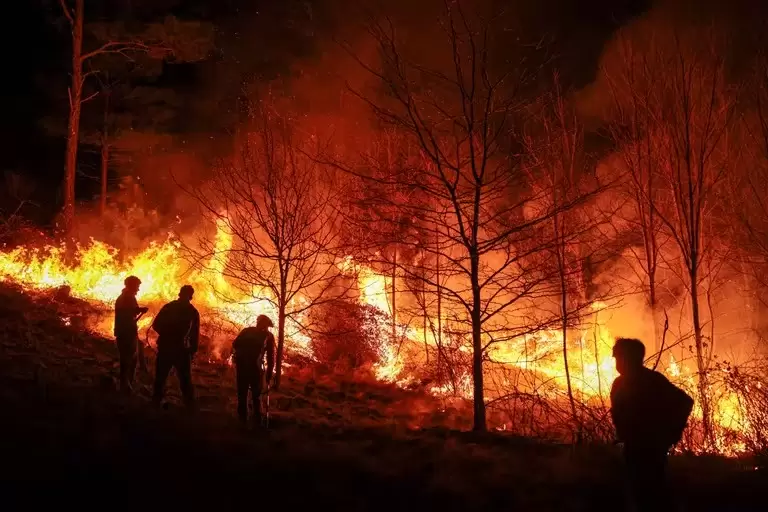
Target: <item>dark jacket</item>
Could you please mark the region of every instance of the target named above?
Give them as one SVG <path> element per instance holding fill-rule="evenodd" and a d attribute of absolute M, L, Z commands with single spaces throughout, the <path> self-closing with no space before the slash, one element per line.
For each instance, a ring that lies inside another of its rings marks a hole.
<path fill-rule="evenodd" d="M 628 446 L 637 446 L 656 447 L 668 449 L 680 440 L 694 403 L 692 398 L 675 386 L 661 373 L 643 367 L 633 374 L 620 376 L 614 381 L 611 391 L 611 412 L 618 439 Z"/>
<path fill-rule="evenodd" d="M 115 302 L 114 336 L 117 338 L 130 337 L 138 337 L 137 317 L 141 310 L 138 305 L 136 297 L 124 290 Z"/>
<path fill-rule="evenodd" d="M 275 358 L 275 340 L 273 334 L 266 330 L 260 330 L 255 327 L 247 327 L 240 332 L 233 343 L 234 361 L 238 368 L 261 369 L 263 365 L 265 356 L 267 365 L 266 372 L 267 381 L 271 379 L 274 370 Z"/>
<path fill-rule="evenodd" d="M 174 350 L 187 349 L 191 353 L 195 353 L 198 348 L 200 329 L 200 315 L 194 306 L 188 301 L 178 299 L 163 306 L 157 315 L 152 325 L 153 330 L 159 334 L 157 345 L 159 350 Z"/>

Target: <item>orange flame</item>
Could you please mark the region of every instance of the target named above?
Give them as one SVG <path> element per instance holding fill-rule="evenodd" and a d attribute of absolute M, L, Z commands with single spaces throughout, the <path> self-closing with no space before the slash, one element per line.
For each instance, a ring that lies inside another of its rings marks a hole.
<path fill-rule="evenodd" d="M 593 314 L 583 322 L 586 327 L 579 330 L 577 335 L 569 334 L 572 340 L 568 345 L 569 371 L 575 398 L 583 403 L 607 406 L 610 402 L 610 388 L 617 375 L 612 350 L 614 338 L 598 313 L 606 307 L 601 302 L 592 303 Z M 504 366 L 535 372 L 555 384 L 551 389 L 561 396 L 567 385 L 564 360 L 562 356 L 563 334 L 557 330 L 545 330 L 524 336 L 517 340 L 494 344 L 489 350 L 490 359 Z M 715 409 L 714 421 L 720 427 L 715 438 L 717 452 L 727 455 L 735 455 L 745 451 L 746 445 L 725 438 L 724 432 L 743 431 L 749 428 L 742 405 L 734 392 L 724 390 L 712 398 Z M 391 277 L 380 274 L 347 258 L 342 268 L 357 271 L 362 301 L 387 313 L 392 310 L 387 291 L 391 290 Z M 414 352 L 406 350 L 395 351 L 390 344 L 375 371 L 380 380 L 402 384 L 410 382 L 411 378 L 404 372 L 406 355 Z M 696 374 L 688 367 L 679 363 L 670 354 L 668 367 L 662 371 L 675 383 L 683 387 L 697 400 L 693 413 L 694 418 L 703 418 L 696 390 Z M 450 383 L 434 386 L 429 390 L 436 395 L 451 395 L 455 393 L 464 398 L 471 399 L 473 395 L 472 380 L 468 373 L 459 376 L 455 391 Z M 426 344 L 436 348 L 437 342 L 433 333 L 409 326 L 398 325 L 398 329 L 409 343 L 420 346 Z M 380 327 L 383 339 L 390 337 L 389 320 L 385 319 Z M 494 398 L 494 389 L 486 393 L 486 401 Z M 459 350 L 470 351 L 469 346 L 462 346 Z M 505 378 L 501 377 L 497 380 L 504 382 Z"/>
<path fill-rule="evenodd" d="M 180 257 L 181 244 L 171 233 L 164 243 L 152 242 L 146 250 L 122 260 L 118 250 L 103 243 L 92 239 L 88 246 L 76 246 L 75 263 L 67 263 L 65 247 L 49 246 L 38 249 L 22 247 L 6 252 L 0 252 L 0 280 L 11 280 L 29 289 L 43 290 L 68 285 L 72 296 L 106 306 L 111 305 L 121 292 L 124 279 L 130 275 L 140 276 L 142 283 L 138 298 L 141 303 L 157 304 L 175 299 L 182 284 L 191 284 L 196 288 L 195 302 L 197 307 L 224 321 L 224 337 L 231 336 L 233 330 L 252 324 L 260 313 L 275 317 L 277 312 L 274 298 L 268 289 L 254 286 L 250 294 L 246 295 L 231 287 L 222 274 L 227 262 L 227 254 L 232 245 L 232 236 L 226 231 L 226 222 L 219 222 L 214 253 L 204 268 L 190 269 Z M 305 354 L 309 354 L 309 338 L 303 334 L 295 318 L 286 325 L 287 338 L 291 348 Z M 95 320 L 94 329 L 103 335 L 112 336 L 112 321 L 109 314 Z M 153 318 L 151 314 L 143 317 L 139 323 L 140 330 L 149 327 Z M 223 339 L 215 342 L 214 351 L 221 351 Z"/>
<path fill-rule="evenodd" d="M 214 253 L 203 268 L 190 269 L 180 257 L 181 243 L 171 234 L 164 243 L 152 243 L 143 251 L 129 258 L 121 258 L 118 250 L 96 240 L 84 247 L 77 246 L 73 263 L 67 263 L 65 247 L 49 246 L 38 249 L 23 247 L 0 253 L 0 280 L 12 280 L 29 289 L 43 290 L 68 285 L 73 296 L 103 305 L 110 305 L 122 291 L 124 277 L 135 274 L 142 279 L 139 302 L 153 304 L 174 299 L 182 283 L 193 284 L 197 290 L 195 301 L 199 308 L 238 329 L 252 323 L 260 313 L 276 317 L 275 301 L 268 289 L 254 286 L 249 294 L 243 293 L 241 287 L 232 287 L 224 276 L 228 252 L 232 246 L 232 237 L 223 221 L 218 223 Z M 378 322 L 383 356 L 375 368 L 378 379 L 403 385 L 413 380 L 406 370 L 406 358 L 419 350 L 398 350 L 401 345 L 437 347 L 434 333 L 406 325 L 396 324 L 397 340 L 392 340 L 391 305 L 389 294 L 392 279 L 348 257 L 338 264 L 341 269 L 357 275 L 361 301 L 384 312 L 386 317 Z M 570 342 L 568 348 L 571 382 L 576 398 L 585 403 L 607 404 L 611 384 L 616 375 L 611 351 L 613 338 L 597 313 L 604 306 L 595 303 L 593 316 Z M 501 366 L 534 372 L 554 382 L 561 394 L 566 385 L 565 367 L 562 356 L 562 332 L 549 330 L 493 345 L 488 356 Z M 749 427 L 737 396 L 725 392 L 715 402 L 715 420 L 722 427 L 736 430 Z M 287 348 L 311 357 L 310 340 L 302 331 L 297 321 L 293 320 L 286 324 Z M 695 390 L 696 374 L 670 356 L 665 372 L 674 382 Z M 472 398 L 472 382 L 470 374 L 458 375 L 457 391 L 460 396 Z M 732 454 L 744 450 L 743 446 L 719 436 L 717 448 L 723 453 Z M 97 319 L 95 330 L 111 337 L 112 324 L 111 315 Z M 432 387 L 431 392 L 437 395 L 451 394 L 453 387 L 442 383 Z M 146 329 L 152 321 L 152 315 L 141 318 L 140 329 Z M 698 402 L 694 414 L 702 417 Z M 215 350 L 220 351 L 223 340 L 215 344 Z M 62 322 L 69 326 L 71 318 L 63 317 Z M 468 345 L 459 348 L 469 353 Z"/>

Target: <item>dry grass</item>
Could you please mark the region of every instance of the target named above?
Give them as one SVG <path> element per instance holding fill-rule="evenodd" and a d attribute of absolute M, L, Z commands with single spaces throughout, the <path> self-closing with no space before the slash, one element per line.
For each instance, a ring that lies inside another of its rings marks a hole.
<path fill-rule="evenodd" d="M 173 505 L 222 506 L 236 502 L 273 502 L 288 510 L 308 506 L 333 510 L 622 510 L 620 467 L 615 449 L 608 446 L 571 447 L 498 434 L 480 436 L 451 429 L 468 425 L 467 409 L 451 409 L 434 397 L 352 376 L 327 375 L 310 366 L 295 364 L 287 369 L 283 389 L 272 396 L 273 424 L 268 432 L 243 433 L 234 422 L 233 370 L 199 359 L 193 367 L 201 411 L 193 416 L 178 408 L 158 412 L 148 406 L 149 376 L 144 374 L 138 396 L 123 398 L 112 389 L 118 360 L 113 343 L 84 330 L 91 307 L 77 300 L 49 295 L 24 295 L 11 287 L 0 287 L 0 405 L 4 414 L 0 434 L 4 473 L 0 475 L 6 500 L 17 494 L 28 506 L 43 502 L 78 505 L 115 503 L 151 506 L 168 499 Z M 680 497 L 693 510 L 762 510 L 765 472 L 754 469 L 754 462 L 680 457 L 672 462 Z M 178 402 L 175 379 L 170 379 L 171 401 Z"/>

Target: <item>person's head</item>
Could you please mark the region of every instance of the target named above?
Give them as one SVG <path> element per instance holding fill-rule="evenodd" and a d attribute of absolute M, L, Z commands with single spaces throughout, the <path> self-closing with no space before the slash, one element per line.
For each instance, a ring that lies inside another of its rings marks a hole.
<path fill-rule="evenodd" d="M 256 328 L 261 330 L 265 330 L 273 326 L 273 322 L 271 320 L 268 316 L 262 314 L 257 317 Z"/>
<path fill-rule="evenodd" d="M 190 285 L 183 285 L 180 290 L 178 295 L 179 299 L 190 302 L 192 300 L 194 293 L 194 288 Z"/>
<path fill-rule="evenodd" d="M 138 292 L 141 284 L 141 280 L 137 277 L 132 275 L 124 279 L 124 285 L 126 290 L 130 293 L 135 296 Z"/>
<path fill-rule="evenodd" d="M 616 369 L 619 374 L 626 374 L 635 371 L 643 366 L 645 355 L 645 347 L 641 340 L 629 338 L 618 338 L 613 348 L 613 356 L 616 361 Z"/>

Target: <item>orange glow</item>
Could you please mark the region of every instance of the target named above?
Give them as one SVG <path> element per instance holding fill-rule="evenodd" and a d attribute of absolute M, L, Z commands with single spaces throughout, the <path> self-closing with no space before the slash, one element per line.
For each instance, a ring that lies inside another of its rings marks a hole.
<path fill-rule="evenodd" d="M 48 246 L 38 249 L 22 247 L 6 252 L 0 252 L 0 279 L 13 281 L 29 289 L 42 290 L 68 285 L 72 296 L 110 308 L 123 289 L 123 280 L 130 275 L 137 275 L 142 282 L 138 297 L 140 303 L 152 306 L 151 310 L 158 310 L 161 303 L 174 300 L 182 284 L 192 284 L 196 290 L 194 302 L 203 315 L 211 314 L 222 323 L 222 333 L 213 336 L 213 351 L 218 354 L 236 330 L 254 323 L 257 316 L 264 313 L 276 319 L 276 307 L 269 289 L 254 287 L 250 295 L 243 294 L 229 285 L 222 272 L 227 263 L 227 251 L 232 247 L 232 238 L 226 231 L 224 223 L 219 223 L 216 238 L 216 251 L 204 267 L 199 269 L 190 269 L 181 256 L 181 243 L 171 234 L 164 243 L 151 243 L 147 249 L 131 257 L 121 258 L 118 250 L 94 239 L 86 247 L 78 246 L 74 258 L 67 259 L 64 247 Z M 303 335 L 295 322 L 288 322 L 286 328 L 288 342 L 293 349 L 309 355 L 309 339 Z M 92 320 L 94 330 L 108 337 L 112 337 L 112 319 L 109 313 Z M 140 319 L 139 327 L 143 330 L 148 328 L 153 318 L 151 312 Z"/>
<path fill-rule="evenodd" d="M 124 278 L 131 274 L 139 276 L 142 282 L 138 300 L 156 312 L 160 303 L 174 299 L 182 283 L 192 284 L 196 288 L 195 303 L 205 318 L 229 325 L 230 329 L 213 338 L 213 357 L 222 357 L 222 349 L 231 338 L 234 331 L 254 322 L 257 315 L 264 313 L 276 319 L 276 310 L 270 290 L 254 287 L 249 295 L 232 286 L 226 277 L 227 253 L 233 243 L 224 221 L 217 225 L 214 255 L 201 268 L 190 269 L 181 257 L 181 243 L 172 235 L 163 243 L 152 243 L 143 252 L 123 258 L 116 249 L 94 239 L 86 247 L 77 247 L 74 258 L 68 258 L 63 247 L 49 246 L 37 249 L 23 247 L 0 253 L 0 279 L 13 281 L 29 289 L 42 290 L 68 285 L 73 296 L 108 308 L 122 291 Z M 380 380 L 403 385 L 413 382 L 414 376 L 408 373 L 408 362 L 426 346 L 438 347 L 434 333 L 411 325 L 395 325 L 396 339 L 392 339 L 391 308 L 391 278 L 347 257 L 338 264 L 341 270 L 357 276 L 361 301 L 386 313 L 379 321 L 381 357 L 373 371 Z M 611 384 L 616 375 L 611 349 L 614 339 L 598 313 L 605 306 L 595 302 L 592 315 L 584 320 L 582 328 L 569 333 L 569 366 L 574 397 L 581 403 L 603 406 L 608 404 Z M 487 365 L 489 373 L 501 368 L 522 370 L 554 384 L 538 391 L 551 399 L 562 399 L 566 383 L 562 352 L 562 333 L 556 330 L 546 330 L 491 346 L 488 355 L 494 363 Z M 712 391 L 716 423 L 724 429 L 738 431 L 749 427 L 737 396 L 732 393 L 722 393 L 717 396 Z M 696 375 L 691 369 L 670 356 L 664 373 L 696 398 Z M 312 357 L 310 340 L 294 321 L 286 325 L 287 349 Z M 464 398 L 472 397 L 472 376 L 465 372 L 457 375 L 456 394 Z M 93 329 L 111 338 L 112 316 L 107 310 L 104 315 L 93 320 Z M 721 453 L 734 454 L 744 450 L 744 446 L 719 435 L 717 448 Z M 505 390 L 492 388 L 492 381 L 510 384 L 502 374 L 486 381 L 486 398 L 491 400 Z M 429 388 L 434 395 L 447 396 L 455 393 L 452 384 L 440 383 Z M 140 320 L 139 327 L 145 331 L 153 318 L 149 313 Z M 466 343 L 458 349 L 468 354 L 471 348 Z M 702 417 L 698 402 L 693 416 Z M 69 316 L 60 319 L 66 325 L 71 325 Z M 441 325 L 448 325 L 445 317 Z"/>
<path fill-rule="evenodd" d="M 575 399 L 584 404 L 610 406 L 610 388 L 617 375 L 612 349 L 615 338 L 601 319 L 599 312 L 607 306 L 598 302 L 592 304 L 593 314 L 583 320 L 584 327 L 569 333 L 570 340 L 568 348 L 570 377 Z M 489 350 L 490 359 L 504 367 L 513 367 L 532 372 L 556 385 L 539 388 L 538 392 L 551 399 L 563 398 L 567 383 L 562 351 L 563 342 L 562 333 L 557 330 L 544 330 L 515 340 L 492 345 Z M 717 452 L 727 455 L 735 455 L 747 449 L 743 443 L 726 439 L 725 432 L 742 431 L 749 428 L 737 395 L 729 390 L 718 393 L 713 389 L 710 395 L 715 410 L 714 419 L 719 429 L 715 439 Z M 354 264 L 348 257 L 343 268 L 357 270 L 362 301 L 386 312 L 392 311 L 387 293 L 391 288 L 391 277 L 379 274 L 364 265 Z M 411 376 L 404 372 L 407 357 L 417 350 L 400 349 L 399 354 L 392 350 L 385 350 L 382 360 L 376 368 L 377 377 L 385 381 L 403 384 L 410 382 Z M 695 372 L 688 366 L 679 364 L 670 353 L 668 368 L 659 368 L 674 383 L 682 387 L 697 400 L 692 417 L 701 419 L 702 415 L 697 393 Z M 426 345 L 437 347 L 437 342 L 432 332 L 400 325 L 399 329 L 403 332 L 408 342 L 415 347 Z M 472 376 L 466 373 L 458 377 L 456 394 L 466 399 L 472 399 Z M 450 396 L 455 392 L 450 382 L 429 388 L 434 395 Z M 486 401 L 491 400 L 505 391 L 492 389 L 488 382 L 494 380 L 486 378 Z M 391 337 L 389 323 L 380 327 L 383 339 Z M 500 375 L 495 381 L 505 383 L 507 379 Z M 468 353 L 471 349 L 465 345 L 459 349 Z M 494 371 L 492 367 L 484 372 Z"/>

